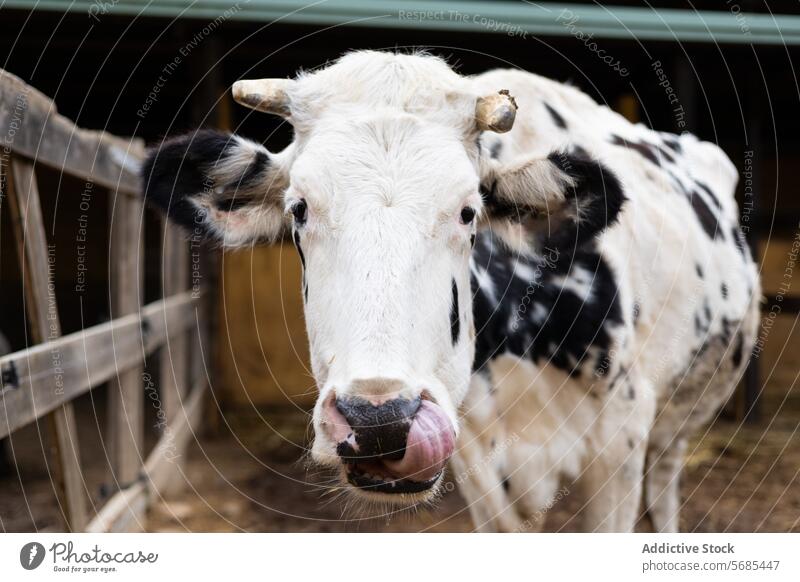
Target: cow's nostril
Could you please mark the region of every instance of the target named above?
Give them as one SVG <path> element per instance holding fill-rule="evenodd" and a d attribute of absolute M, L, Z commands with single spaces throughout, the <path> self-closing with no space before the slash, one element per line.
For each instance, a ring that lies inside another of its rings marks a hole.
<path fill-rule="evenodd" d="M 359 396 L 336 397 L 335 405 L 340 414 L 345 418 L 353 431 L 358 448 L 357 454 L 350 445 L 340 446 L 337 453 L 344 458 L 375 458 L 398 459 L 403 457 L 410 426 L 415 415 L 420 406 L 421 399 L 395 398 L 375 404 Z"/>
<path fill-rule="evenodd" d="M 402 422 L 410 422 L 420 405 L 421 399 L 418 397 L 413 399 L 401 398 L 390 399 L 377 404 L 357 396 L 345 396 L 336 398 L 336 407 L 353 428 L 376 428 Z"/>

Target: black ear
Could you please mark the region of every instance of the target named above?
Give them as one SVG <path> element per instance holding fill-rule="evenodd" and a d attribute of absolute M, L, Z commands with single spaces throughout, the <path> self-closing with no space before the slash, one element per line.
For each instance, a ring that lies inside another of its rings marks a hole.
<path fill-rule="evenodd" d="M 614 173 L 599 161 L 579 153 L 553 152 L 548 157 L 519 161 L 491 169 L 483 181 L 484 197 L 489 218 L 502 219 L 523 223 L 539 248 L 547 247 L 567 254 L 595 237 L 606 228 L 615 223 L 626 199 L 620 182 Z"/>
<path fill-rule="evenodd" d="M 283 191 L 286 186 L 285 174 L 270 152 L 261 145 L 232 134 L 208 130 L 201 131 L 169 139 L 160 146 L 149 151 L 142 170 L 143 188 L 146 201 L 158 207 L 168 215 L 170 219 L 188 229 L 191 234 L 212 238 L 227 246 L 239 246 L 278 236 L 283 224 Z"/>

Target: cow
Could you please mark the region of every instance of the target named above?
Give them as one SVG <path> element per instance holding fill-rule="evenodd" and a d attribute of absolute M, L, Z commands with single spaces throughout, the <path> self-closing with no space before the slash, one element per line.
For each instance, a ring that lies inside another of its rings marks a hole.
<path fill-rule="evenodd" d="M 230 249 L 290 235 L 303 265 L 302 291 L 313 374 L 319 391 L 313 414 L 313 461 L 336 472 L 341 486 L 361 499 L 402 507 L 431 503 L 458 484 L 477 531 L 536 531 L 566 481 L 581 501 L 581 527 L 587 531 L 630 531 L 644 514 L 657 532 L 678 530 L 679 480 L 688 438 L 713 416 L 733 390 L 748 361 L 758 325 L 760 288 L 756 267 L 740 228 L 734 193 L 738 172 L 720 148 L 690 135 L 661 133 L 631 122 L 575 88 L 520 70 L 495 70 L 471 77 L 459 75 L 442 59 L 424 52 L 356 51 L 323 68 L 290 79 L 239 80 L 231 90 L 237 103 L 286 119 L 295 131 L 292 143 L 279 153 L 237 135 L 206 130 L 168 139 L 151 149 L 143 166 L 144 196 L 174 221 Z"/>

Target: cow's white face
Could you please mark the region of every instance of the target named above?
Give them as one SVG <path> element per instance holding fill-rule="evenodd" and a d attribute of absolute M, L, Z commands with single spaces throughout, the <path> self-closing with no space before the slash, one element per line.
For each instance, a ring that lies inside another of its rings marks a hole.
<path fill-rule="evenodd" d="M 474 352 L 469 263 L 471 244 L 478 218 L 491 213 L 507 217 L 510 209 L 548 213 L 565 200 L 565 190 L 575 182 L 562 165 L 550 158 L 527 160 L 505 168 L 481 158 L 477 142 L 481 131 L 508 131 L 517 106 L 509 96 L 498 94 L 483 98 L 470 93 L 470 84 L 435 57 L 373 53 L 352 53 L 328 68 L 292 81 L 242 81 L 233 87 L 236 101 L 260 110 L 284 116 L 295 128 L 295 142 L 278 155 L 240 137 L 208 131 L 173 139 L 152 152 L 144 168 L 146 196 L 178 222 L 195 229 L 199 224 L 226 246 L 242 246 L 290 230 L 304 264 L 305 307 L 313 370 L 320 391 L 313 418 L 316 436 L 312 452 L 315 461 L 336 469 L 347 484 L 363 494 L 406 503 L 433 497 L 458 433 L 457 410 L 467 391 Z M 490 192 L 488 202 L 481 199 L 480 186 Z"/>
<path fill-rule="evenodd" d="M 468 387 L 473 355 L 471 300 L 468 263 L 477 215 L 482 205 L 475 151 L 468 152 L 462 136 L 452 128 L 425 123 L 411 115 L 380 111 L 346 119 L 334 118 L 313 131 L 291 168 L 285 206 L 292 217 L 293 237 L 304 262 L 307 324 L 313 371 L 321 392 L 314 412 L 315 442 L 312 455 L 319 462 L 342 469 L 345 478 L 365 490 L 430 491 L 453 448 L 457 426 L 456 411 Z"/>

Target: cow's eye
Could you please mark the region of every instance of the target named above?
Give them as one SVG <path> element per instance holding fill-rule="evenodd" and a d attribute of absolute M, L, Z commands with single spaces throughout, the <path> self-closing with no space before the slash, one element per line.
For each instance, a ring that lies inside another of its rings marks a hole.
<path fill-rule="evenodd" d="M 307 205 L 306 200 L 302 199 L 297 202 L 291 207 L 291 212 L 297 225 L 301 225 L 305 223 L 307 219 Z"/>
<path fill-rule="evenodd" d="M 460 217 L 463 224 L 468 225 L 474 220 L 476 213 L 475 209 L 466 205 L 461 211 Z"/>

